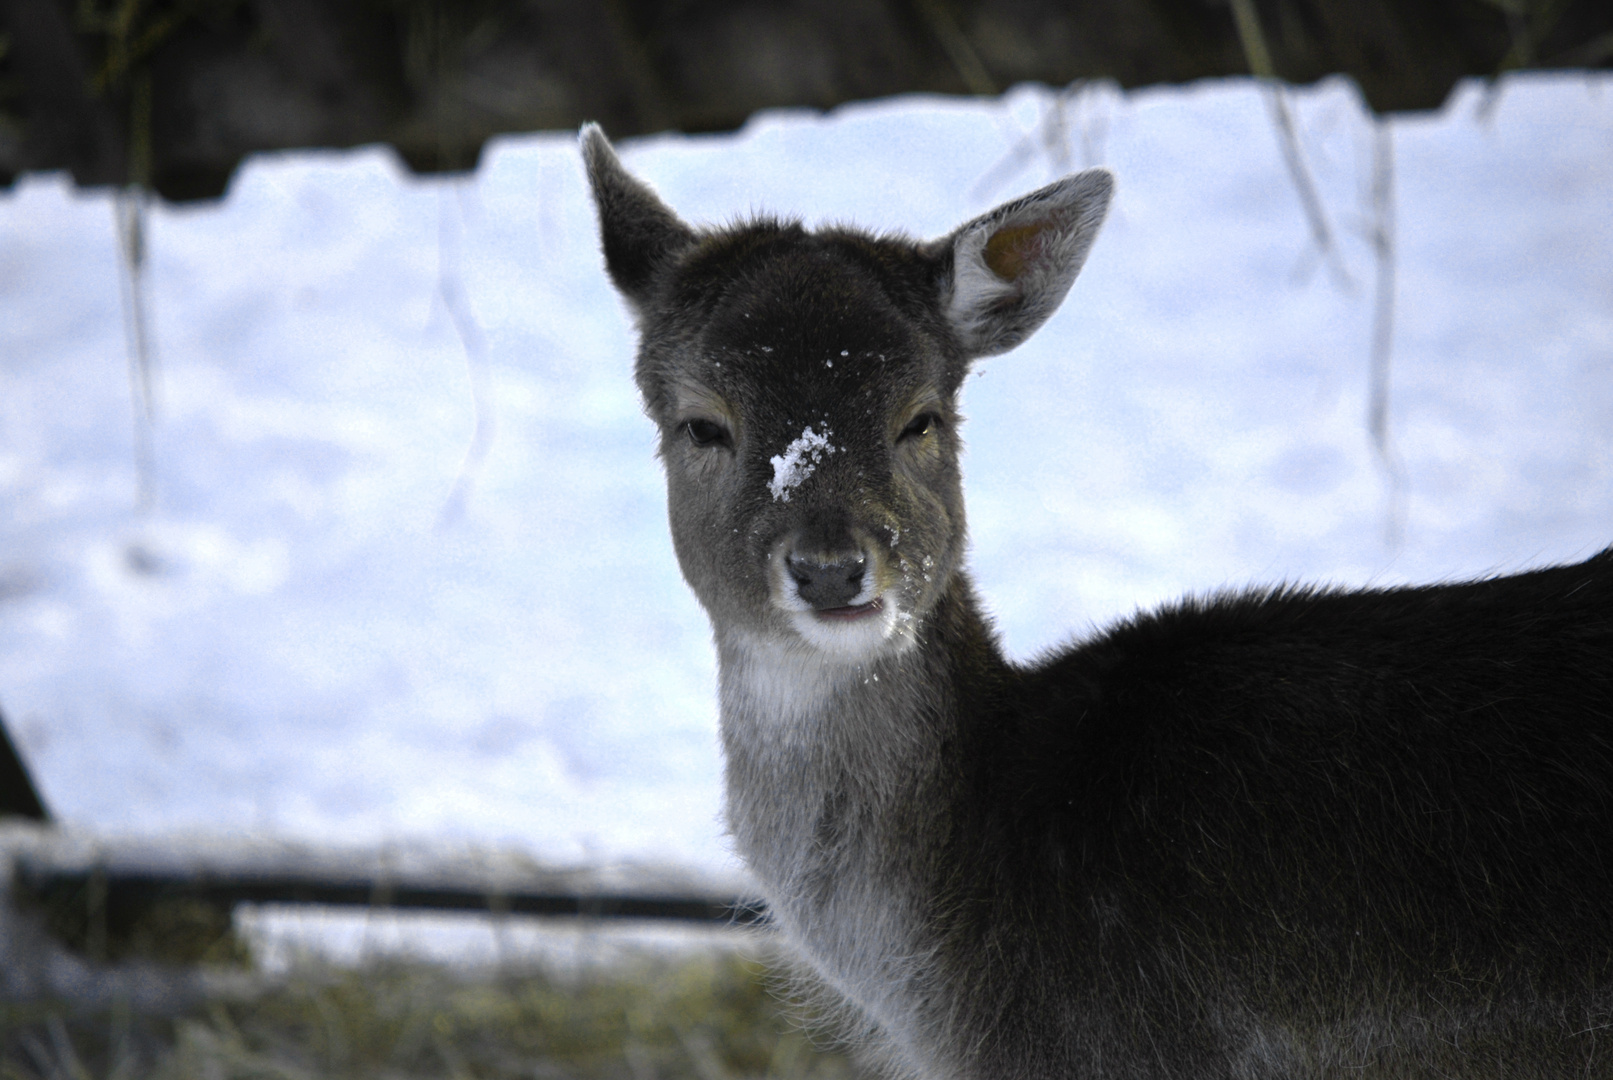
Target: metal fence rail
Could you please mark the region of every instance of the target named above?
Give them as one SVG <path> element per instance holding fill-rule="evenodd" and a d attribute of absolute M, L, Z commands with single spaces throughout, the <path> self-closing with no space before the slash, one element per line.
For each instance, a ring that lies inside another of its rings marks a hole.
<path fill-rule="evenodd" d="M 177 835 L 157 837 L 109 838 L 14 820 L 0 825 L 0 866 L 10 914 L 25 913 L 52 938 L 95 961 L 153 954 L 153 940 L 205 942 L 228 935 L 238 904 L 300 904 L 390 910 L 425 910 L 568 919 L 649 920 L 740 927 L 766 922 L 765 908 L 743 876 L 713 874 L 662 864 L 624 862 L 578 866 L 557 866 L 522 852 L 461 844 L 421 843 L 345 848 L 257 837 Z"/>
<path fill-rule="evenodd" d="M 63 868 L 22 857 L 14 866 L 14 885 L 28 901 L 54 909 L 78 905 L 88 913 L 100 908 L 111 925 L 127 924 L 165 903 L 188 901 L 230 908 L 241 903 L 305 904 L 473 912 L 507 915 L 665 920 L 750 925 L 766 919 L 761 901 L 733 895 L 658 889 L 652 885 L 638 891 L 602 890 L 489 890 L 473 885 L 461 887 L 352 876 L 334 878 L 291 872 L 213 874 L 203 870 L 153 871 L 110 866 Z"/>
<path fill-rule="evenodd" d="M 171 1009 L 208 993 L 208 962 L 242 955 L 213 952 L 214 946 L 239 949 L 235 917 L 239 905 L 317 905 L 387 911 L 433 911 L 627 924 L 631 920 L 741 928 L 764 924 L 768 917 L 754 887 L 740 873 L 712 873 L 663 864 L 624 862 L 561 866 L 518 851 L 437 842 L 341 847 L 254 836 L 186 835 L 111 838 L 13 818 L 0 822 L 0 1001 L 65 999 L 99 1007 L 122 1001 L 147 1009 Z"/>

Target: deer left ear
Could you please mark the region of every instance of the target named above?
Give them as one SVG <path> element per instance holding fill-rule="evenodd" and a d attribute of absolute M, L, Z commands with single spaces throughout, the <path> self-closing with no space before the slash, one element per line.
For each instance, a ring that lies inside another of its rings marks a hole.
<path fill-rule="evenodd" d="M 641 315 L 652 300 L 659 273 L 684 249 L 695 242 L 695 234 L 649 187 L 626 171 L 598 124 L 588 123 L 582 127 L 579 140 L 599 219 L 601 241 L 608 272 L 617 288 Z"/>
<path fill-rule="evenodd" d="M 952 271 L 942 296 L 943 311 L 971 357 L 999 354 L 1017 346 L 1054 313 L 1076 278 L 1105 217 L 1115 184 L 1111 172 L 1093 169 L 1066 177 L 969 222 L 933 245 L 941 254 L 951 247 Z"/>

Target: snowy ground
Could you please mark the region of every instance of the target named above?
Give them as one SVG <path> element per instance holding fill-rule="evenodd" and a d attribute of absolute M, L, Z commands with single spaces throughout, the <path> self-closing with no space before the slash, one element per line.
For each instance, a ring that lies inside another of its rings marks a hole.
<path fill-rule="evenodd" d="M 500 140 L 469 180 L 411 179 L 385 149 L 254 158 L 221 204 L 152 210 L 148 285 L 159 363 L 155 509 L 136 513 L 129 388 L 110 197 L 42 175 L 0 196 L 0 703 L 55 812 L 103 833 L 252 832 L 348 843 L 419 837 L 511 844 L 561 859 L 643 855 L 723 867 L 711 655 L 704 618 L 676 575 L 650 430 L 631 393 L 629 325 L 602 272 L 572 137 L 558 134 Z M 1069 161 L 1111 166 L 1121 181 L 1116 208 L 1064 310 L 1024 348 L 984 363 L 966 391 L 969 490 L 977 576 L 1017 657 L 1184 591 L 1301 578 L 1364 585 L 1471 575 L 1587 556 L 1613 537 L 1613 78 L 1509 79 L 1497 98 L 1467 86 L 1441 114 L 1395 119 L 1398 280 L 1391 432 L 1405 478 L 1400 541 L 1385 542 L 1391 497 L 1364 430 L 1374 265 L 1365 237 L 1372 124 L 1339 82 L 1295 95 L 1302 145 L 1338 239 L 1342 273 L 1319 261 L 1260 92 L 1245 80 L 1125 95 L 1095 89 L 1070 110 Z M 759 118 L 735 136 L 632 141 L 625 159 L 691 220 L 719 220 L 757 208 L 934 234 L 1051 177 L 1058 153 L 1013 154 L 1050 108 L 1047 92 L 1022 88 L 998 103 L 919 99 Z M 450 497 L 477 423 L 471 387 L 485 377 L 495 438 L 462 504 Z M 444 295 L 473 317 L 471 365 Z"/>

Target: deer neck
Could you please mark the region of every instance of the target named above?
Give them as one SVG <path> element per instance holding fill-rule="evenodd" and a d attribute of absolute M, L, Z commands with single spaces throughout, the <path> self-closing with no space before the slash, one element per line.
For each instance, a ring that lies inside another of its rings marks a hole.
<path fill-rule="evenodd" d="M 1007 670 L 965 577 L 959 576 L 906 649 L 860 665 L 829 660 L 806 646 L 759 641 L 741 634 L 718 631 L 722 733 L 726 754 L 727 818 L 738 848 L 762 887 L 775 921 L 829 982 L 889 1031 L 915 1031 L 913 986 L 934 984 L 935 920 L 929 911 L 947 864 L 946 852 L 954 801 L 968 789 L 964 726 L 972 719 L 969 685 L 978 685 L 975 664 Z"/>
<path fill-rule="evenodd" d="M 860 663 L 831 658 L 803 643 L 763 640 L 739 631 L 718 630 L 722 735 L 726 752 L 727 816 L 738 846 L 784 920 L 811 918 L 853 879 L 888 889 L 911 887 L 914 862 L 927 857 L 920 845 L 946 833 L 934 821 L 962 764 L 949 758 L 963 741 L 955 737 L 967 717 L 971 666 L 1006 667 L 965 577 L 959 574 L 907 648 Z"/>

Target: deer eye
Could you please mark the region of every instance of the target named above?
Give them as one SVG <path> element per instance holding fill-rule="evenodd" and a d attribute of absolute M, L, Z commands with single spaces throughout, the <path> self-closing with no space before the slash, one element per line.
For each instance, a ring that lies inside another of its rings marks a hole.
<path fill-rule="evenodd" d="M 901 432 L 896 441 L 900 443 L 907 440 L 921 438 L 931 433 L 940 423 L 940 417 L 934 412 L 924 412 L 914 417 Z"/>
<path fill-rule="evenodd" d="M 727 430 L 719 423 L 705 419 L 694 419 L 683 423 L 682 428 L 694 446 L 703 448 L 716 445 L 729 446 L 731 442 Z"/>

